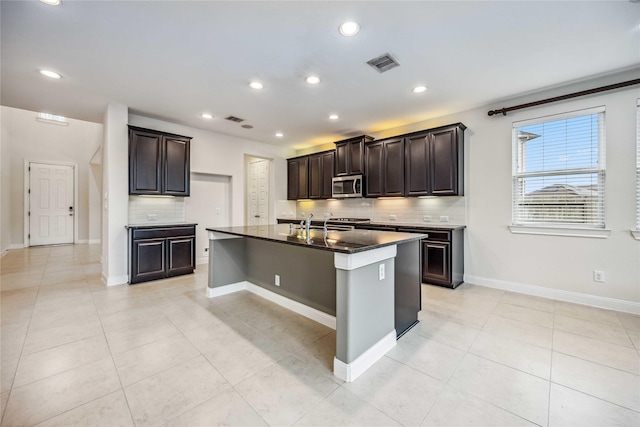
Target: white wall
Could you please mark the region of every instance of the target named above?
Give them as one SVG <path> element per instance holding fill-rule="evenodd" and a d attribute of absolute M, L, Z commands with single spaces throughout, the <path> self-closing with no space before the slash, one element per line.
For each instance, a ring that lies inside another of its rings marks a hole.
<path fill-rule="evenodd" d="M 286 157 L 294 157 L 295 151 L 291 149 L 207 131 L 132 114 L 129 114 L 129 124 L 146 128 L 192 137 L 191 144 L 191 173 L 197 173 L 227 176 L 231 178 L 231 225 L 244 225 L 245 155 L 273 159 L 272 165 L 274 172 L 274 192 L 272 196 L 272 203 L 274 207 L 278 200 L 286 200 L 286 186 L 287 172 Z M 200 223 L 197 228 L 206 228 L 210 224 Z M 191 217 L 187 207 L 187 218 Z"/>
<path fill-rule="evenodd" d="M 4 254 L 10 246 L 10 222 L 7 220 L 10 216 L 10 167 L 9 154 L 8 131 L 7 127 L 3 125 L 0 128 L 0 254 Z M 4 117 L 3 113 L 5 109 L 0 109 L 0 123 L 3 123 Z"/>
<path fill-rule="evenodd" d="M 504 101 L 498 104 L 382 132 L 372 135 L 378 138 L 462 121 L 468 128 L 465 133 L 465 196 L 467 207 L 467 225 L 465 241 L 465 280 L 469 282 L 523 291 L 560 298 L 581 295 L 594 297 L 583 301 L 597 305 L 608 298 L 631 302 L 631 310 L 638 310 L 640 301 L 640 242 L 632 238 L 629 231 L 635 228 L 635 191 L 636 101 L 640 96 L 638 87 L 595 95 L 512 112 L 506 116 L 488 117 L 488 109 L 501 108 L 634 78 L 632 74 L 576 84 L 566 88 L 558 88 L 515 100 Z M 508 227 L 511 222 L 511 142 L 512 122 L 602 105 L 606 106 L 606 227 L 612 231 L 607 239 L 561 236 L 512 234 Z M 606 283 L 593 282 L 593 270 L 605 271 Z"/>
<path fill-rule="evenodd" d="M 36 112 L 1 106 L 2 146 L 2 250 L 10 246 L 21 247 L 24 243 L 24 160 L 51 161 L 78 163 L 78 205 L 75 210 L 78 217 L 78 235 L 75 240 L 83 242 L 100 239 L 99 229 L 90 229 L 90 217 L 100 210 L 99 197 L 90 197 L 90 192 L 97 192 L 97 186 L 91 184 L 90 160 L 102 142 L 103 125 L 69 118 L 69 126 L 52 125 L 36 121 Z"/>

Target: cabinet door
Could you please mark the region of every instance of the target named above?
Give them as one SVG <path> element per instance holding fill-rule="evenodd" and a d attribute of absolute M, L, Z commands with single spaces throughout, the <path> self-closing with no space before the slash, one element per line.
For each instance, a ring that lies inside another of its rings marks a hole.
<path fill-rule="evenodd" d="M 161 174 L 162 154 L 162 137 L 160 134 L 138 130 L 130 129 L 129 134 L 129 194 L 162 194 Z"/>
<path fill-rule="evenodd" d="M 426 133 L 405 138 L 405 196 L 415 196 L 428 195 L 429 188 L 429 134 Z"/>
<path fill-rule="evenodd" d="M 318 199 L 322 198 L 323 176 L 323 160 L 322 155 L 313 155 L 309 157 L 308 161 L 309 173 L 309 192 L 308 197 L 311 199 Z"/>
<path fill-rule="evenodd" d="M 298 158 L 298 198 L 303 199 L 309 198 L 308 177 L 309 179 L 308 163 L 309 159 L 308 157 Z"/>
<path fill-rule="evenodd" d="M 166 239 L 145 239 L 143 240 L 133 240 L 132 245 L 131 272 L 131 283 L 135 283 L 145 281 L 159 279 L 165 277 L 166 265 Z"/>
<path fill-rule="evenodd" d="M 167 239 L 167 275 L 172 276 L 194 272 L 195 264 L 195 236 L 189 236 L 187 237 L 179 237 Z"/>
<path fill-rule="evenodd" d="M 430 162 L 431 194 L 443 196 L 448 195 L 458 195 L 458 156 L 463 154 L 458 152 L 458 132 L 457 128 L 450 128 L 431 133 L 430 150 Z"/>
<path fill-rule="evenodd" d="M 336 176 L 347 175 L 349 174 L 349 167 L 348 169 L 349 161 L 349 157 L 348 142 L 340 142 L 336 143 L 335 174 Z"/>
<path fill-rule="evenodd" d="M 298 186 L 299 180 L 299 172 L 298 163 L 296 159 L 292 160 L 288 160 L 287 187 L 287 200 L 295 200 L 299 198 Z"/>
<path fill-rule="evenodd" d="M 334 152 L 330 152 L 322 154 L 322 175 L 321 194 L 321 198 L 327 199 L 332 197 L 332 182 L 334 166 Z"/>
<path fill-rule="evenodd" d="M 363 159 L 364 141 L 363 137 L 349 142 L 348 147 L 348 174 L 358 175 L 360 174 L 364 174 L 364 163 Z"/>
<path fill-rule="evenodd" d="M 188 139 L 181 139 L 168 136 L 164 138 L 164 154 L 163 193 L 168 195 L 183 196 L 189 196 L 190 188 L 190 152 L 189 148 L 190 142 Z"/>
<path fill-rule="evenodd" d="M 373 143 L 368 143 L 365 147 L 365 157 L 366 177 L 365 181 L 366 195 L 368 197 L 378 197 L 383 196 L 384 192 L 383 157 L 383 152 L 384 144 L 381 140 Z"/>
<path fill-rule="evenodd" d="M 422 240 L 422 278 L 423 282 L 445 285 L 451 285 L 451 265 L 450 261 L 451 247 L 450 242 L 441 242 Z"/>
<path fill-rule="evenodd" d="M 383 172 L 384 176 L 384 196 L 404 196 L 404 141 L 401 137 L 396 139 L 386 140 L 384 143 L 384 168 Z"/>

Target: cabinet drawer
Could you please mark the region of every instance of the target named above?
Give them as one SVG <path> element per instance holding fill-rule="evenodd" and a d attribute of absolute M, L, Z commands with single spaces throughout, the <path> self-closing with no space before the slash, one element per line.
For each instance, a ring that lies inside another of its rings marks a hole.
<path fill-rule="evenodd" d="M 424 230 L 425 233 L 428 233 L 428 240 L 447 241 L 451 241 L 451 232 L 449 231 L 440 231 L 428 230 Z"/>
<path fill-rule="evenodd" d="M 143 239 L 164 238 L 172 237 L 189 236 L 195 235 L 195 226 L 187 226 L 185 227 L 170 227 L 160 228 L 138 229 L 133 230 L 132 239 L 135 240 Z"/>

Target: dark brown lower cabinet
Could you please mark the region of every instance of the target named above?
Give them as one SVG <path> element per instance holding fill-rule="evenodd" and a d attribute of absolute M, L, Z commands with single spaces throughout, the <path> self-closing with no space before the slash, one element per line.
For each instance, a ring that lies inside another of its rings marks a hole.
<path fill-rule="evenodd" d="M 454 288 L 463 282 L 463 230 L 452 230 L 450 231 L 428 231 L 429 237 L 421 241 L 422 273 L 422 279 L 423 283 L 431 284 Z"/>
<path fill-rule="evenodd" d="M 130 227 L 130 264 L 129 268 L 130 284 L 160 279 L 173 276 L 192 273 L 195 268 L 195 224 L 186 226 L 175 226 L 151 228 L 147 227 Z"/>

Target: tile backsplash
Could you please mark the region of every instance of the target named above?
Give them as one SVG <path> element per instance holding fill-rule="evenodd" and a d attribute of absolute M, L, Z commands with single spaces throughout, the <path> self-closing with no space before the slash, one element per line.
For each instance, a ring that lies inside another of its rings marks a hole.
<path fill-rule="evenodd" d="M 138 225 L 145 224 L 152 224 L 156 223 L 160 224 L 185 222 L 185 203 L 183 197 L 160 196 L 129 196 L 129 207 L 128 216 L 129 224 L 134 224 Z"/>
<path fill-rule="evenodd" d="M 306 218 L 312 212 L 315 219 L 324 219 L 326 213 L 332 213 L 334 217 L 370 218 L 374 222 L 391 222 L 404 223 L 465 225 L 466 221 L 466 205 L 464 197 L 438 197 L 436 198 L 408 198 L 376 199 L 362 198 L 362 199 L 302 201 L 296 202 L 296 219 Z M 448 221 L 440 217 L 447 217 Z M 285 215 L 278 218 L 287 218 Z"/>

